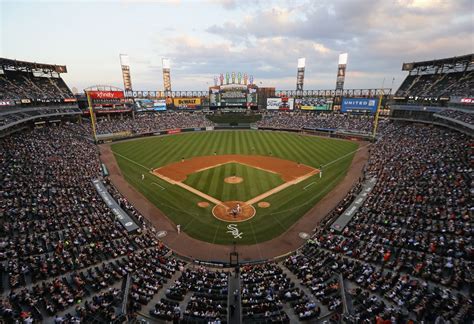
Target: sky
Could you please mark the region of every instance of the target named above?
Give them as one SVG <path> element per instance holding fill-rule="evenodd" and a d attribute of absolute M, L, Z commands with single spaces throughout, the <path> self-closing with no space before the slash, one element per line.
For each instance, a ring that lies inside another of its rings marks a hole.
<path fill-rule="evenodd" d="M 165 57 L 171 59 L 171 81 L 173 90 L 206 90 L 213 82 L 214 76 L 231 71 L 253 74 L 256 85 L 275 87 L 279 89 L 296 89 L 297 58 L 306 57 L 306 65 L 304 89 L 335 89 L 338 55 L 344 52 L 349 52 L 345 88 L 398 87 L 408 73 L 401 71 L 402 62 L 422 61 L 474 53 L 474 0 L 292 0 L 284 1 L 262 0 L 144 0 L 93 1 L 89 0 L 61 1 L 0 0 L 0 57 L 43 63 L 67 65 L 68 73 L 62 76 L 70 87 L 81 90 L 89 86 L 101 84 L 123 87 L 119 58 L 120 53 L 129 54 L 133 90 L 163 90 L 161 59 Z"/>

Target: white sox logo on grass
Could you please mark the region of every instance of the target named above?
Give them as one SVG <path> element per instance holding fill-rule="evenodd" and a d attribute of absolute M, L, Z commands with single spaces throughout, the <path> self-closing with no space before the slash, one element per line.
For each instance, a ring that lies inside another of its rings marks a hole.
<path fill-rule="evenodd" d="M 232 234 L 234 238 L 238 238 L 241 239 L 243 233 L 238 230 L 237 225 L 238 224 L 229 224 L 227 227 L 228 230 L 227 233 L 231 233 L 231 236 Z"/>

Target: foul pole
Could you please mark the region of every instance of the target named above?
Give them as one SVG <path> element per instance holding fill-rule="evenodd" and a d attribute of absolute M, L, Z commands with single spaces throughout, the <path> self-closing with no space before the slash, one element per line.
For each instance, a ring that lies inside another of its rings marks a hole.
<path fill-rule="evenodd" d="M 94 114 L 90 96 L 89 93 L 89 91 L 86 91 L 87 101 L 88 101 L 90 117 L 92 129 L 93 134 L 94 142 L 97 143 L 96 131 L 95 120 L 95 116 Z"/>
<path fill-rule="evenodd" d="M 383 94 L 383 87 L 382 89 L 379 97 L 379 101 L 378 103 L 376 112 L 374 121 L 372 137 L 375 142 L 376 133 L 378 125 L 379 115 L 382 102 Z"/>

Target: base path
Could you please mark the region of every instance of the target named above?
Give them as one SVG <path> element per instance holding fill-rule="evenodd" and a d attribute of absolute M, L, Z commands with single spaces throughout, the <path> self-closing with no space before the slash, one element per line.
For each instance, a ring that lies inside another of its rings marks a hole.
<path fill-rule="evenodd" d="M 285 189 L 290 186 L 298 183 L 305 180 L 310 177 L 320 172 L 318 171 L 320 170 L 314 170 L 302 176 L 291 181 L 287 182 L 268 191 L 247 201 L 246 204 L 247 204 L 251 205 L 260 201 L 276 193 Z"/>
<path fill-rule="evenodd" d="M 286 231 L 279 236 L 266 242 L 250 245 L 237 245 L 237 251 L 239 255 L 240 261 L 265 260 L 280 256 L 295 250 L 307 242 L 298 236 L 300 232 L 309 232 L 318 225 L 321 220 L 338 205 L 341 200 L 345 197 L 355 183 L 363 174 L 363 169 L 369 154 L 369 149 L 366 142 L 360 142 L 360 148 L 353 158 L 351 166 L 343 180 L 338 183 L 334 189 L 317 203 L 308 213 L 303 216 Z M 167 231 L 167 235 L 161 239 L 167 246 L 177 253 L 188 257 L 205 261 L 216 261 L 229 262 L 229 253 L 234 252 L 234 246 L 218 245 L 198 240 L 189 236 L 184 232 L 177 234 L 175 224 L 171 221 L 152 203 L 125 180 L 122 174 L 109 144 L 99 145 L 101 156 L 101 161 L 106 164 L 112 183 L 128 200 L 137 210 L 153 224 L 157 231 Z"/>

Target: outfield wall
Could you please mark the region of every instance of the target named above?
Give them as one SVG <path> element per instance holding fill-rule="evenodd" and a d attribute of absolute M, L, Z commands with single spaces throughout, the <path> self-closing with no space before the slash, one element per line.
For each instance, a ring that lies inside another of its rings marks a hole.
<path fill-rule="evenodd" d="M 177 128 L 137 134 L 131 134 L 128 136 L 123 136 L 123 132 L 121 132 L 120 136 L 112 136 L 115 134 L 107 134 L 106 140 L 98 136 L 98 144 L 117 142 L 130 139 L 154 136 L 170 135 L 182 133 L 221 130 L 251 130 L 274 131 L 297 133 L 302 133 L 311 135 L 352 140 L 364 140 L 369 141 L 374 140 L 370 134 L 341 131 L 333 129 L 312 129 L 306 128 L 302 129 L 282 128 L 262 127 L 258 127 L 254 125 L 248 125 L 244 126 L 218 126 L 194 128 Z"/>

